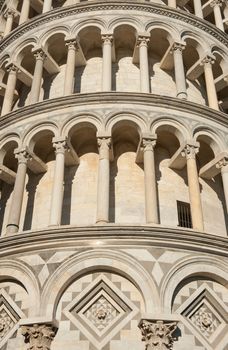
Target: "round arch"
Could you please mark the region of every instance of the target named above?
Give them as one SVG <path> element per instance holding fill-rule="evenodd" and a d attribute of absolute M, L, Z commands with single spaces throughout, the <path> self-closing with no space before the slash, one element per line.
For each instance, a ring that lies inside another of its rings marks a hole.
<path fill-rule="evenodd" d="M 228 282 L 228 267 L 223 263 L 216 258 L 211 256 L 195 256 L 187 258 L 173 266 L 173 267 L 166 276 L 162 284 L 160 291 L 162 308 L 163 308 L 165 312 L 171 313 L 172 302 L 174 293 L 179 284 L 184 280 L 189 277 L 197 276 L 201 276 L 213 278 L 217 282 L 226 286 Z"/>
<path fill-rule="evenodd" d="M 96 115 L 90 115 L 92 114 L 87 115 L 83 114 L 79 114 L 72 117 L 65 122 L 61 128 L 60 133 L 62 136 L 67 137 L 69 134 L 71 129 L 80 125 L 85 123 L 87 124 L 91 124 L 97 131 L 101 131 L 103 129 L 102 126 L 102 122 L 100 118 Z"/>
<path fill-rule="evenodd" d="M 54 137 L 59 136 L 59 130 L 57 125 L 53 122 L 46 122 L 41 123 L 40 125 L 40 123 L 30 128 L 25 134 L 23 138 L 23 144 L 24 146 L 28 146 L 30 148 L 32 140 L 35 136 L 36 135 L 41 132 L 44 131 L 52 132 L 54 136 Z"/>
<path fill-rule="evenodd" d="M 146 123 L 143 117 L 136 115 L 138 114 L 134 114 L 131 112 L 125 112 L 123 113 L 111 114 L 107 116 L 106 115 L 105 125 L 105 129 L 107 132 L 107 133 L 111 135 L 112 133 L 112 131 L 116 124 L 120 122 L 130 122 L 134 124 L 138 130 L 139 135 L 148 131 L 148 128 Z"/>
<path fill-rule="evenodd" d="M 29 317 L 34 317 L 39 315 L 40 309 L 40 295 L 38 282 L 31 270 L 21 262 L 17 260 L 18 261 L 10 260 L 2 260 L 0 263 L 1 272 L 0 277 L 0 281 L 4 281 L 4 279 L 10 279 L 20 283 L 24 287 L 28 294 L 30 308 L 29 309 Z"/>
<path fill-rule="evenodd" d="M 180 144 L 187 140 L 188 140 L 191 138 L 191 134 L 187 127 L 181 123 L 176 121 L 176 120 L 169 118 L 162 117 L 164 118 L 158 117 L 160 118 L 154 121 L 153 121 L 150 127 L 151 131 L 152 134 L 156 134 L 158 128 L 165 128 L 163 129 L 172 133 L 176 136 L 179 141 Z"/>
<path fill-rule="evenodd" d="M 159 297 L 156 285 L 147 271 L 134 259 L 123 253 L 106 250 L 98 250 L 85 252 L 78 255 L 74 256 L 59 268 L 55 272 L 51 277 L 46 285 L 42 294 L 42 300 L 41 311 L 44 315 L 47 311 L 48 313 L 47 317 L 54 317 L 58 303 L 63 292 L 72 282 L 84 274 L 90 272 L 95 271 L 96 269 L 115 272 L 130 280 L 134 284 L 136 285 L 141 292 L 144 299 L 146 312 L 151 313 L 160 310 L 160 304 Z M 57 290 L 56 286 L 60 286 Z"/>

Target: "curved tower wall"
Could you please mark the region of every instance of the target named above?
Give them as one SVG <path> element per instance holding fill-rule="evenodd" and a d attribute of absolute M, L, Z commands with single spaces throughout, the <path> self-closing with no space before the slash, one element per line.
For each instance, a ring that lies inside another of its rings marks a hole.
<path fill-rule="evenodd" d="M 227 114 L 228 110 L 228 36 L 228 6 L 226 1 L 175 1 L 52 1 L 25 0 L 21 1 L 0 1 L 0 111 L 0 224 L 1 228 L 0 273 L 0 348 L 5 350 L 18 349 L 51 349 L 120 350 L 132 347 L 136 350 L 148 349 L 227 350 L 228 272 L 227 254 L 228 160 Z"/>

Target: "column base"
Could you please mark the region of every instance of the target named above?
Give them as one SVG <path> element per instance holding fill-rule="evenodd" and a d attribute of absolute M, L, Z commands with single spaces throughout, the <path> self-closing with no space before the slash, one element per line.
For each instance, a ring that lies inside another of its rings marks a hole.
<path fill-rule="evenodd" d="M 183 92 L 181 92 L 177 94 L 177 98 L 187 100 L 187 93 Z"/>
<path fill-rule="evenodd" d="M 13 234 L 18 232 L 19 228 L 19 226 L 15 224 L 8 224 L 6 228 L 6 236 Z"/>

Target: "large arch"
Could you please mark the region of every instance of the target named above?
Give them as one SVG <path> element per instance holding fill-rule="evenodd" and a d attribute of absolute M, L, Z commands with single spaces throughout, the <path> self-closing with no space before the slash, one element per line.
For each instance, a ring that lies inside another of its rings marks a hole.
<path fill-rule="evenodd" d="M 42 300 L 41 313 L 43 316 L 46 312 L 48 317 L 53 317 L 55 314 L 58 302 L 64 290 L 68 287 L 71 282 L 89 271 L 96 271 L 96 269 L 108 271 L 116 272 L 130 280 L 138 287 L 142 294 L 144 299 L 146 312 L 148 313 L 157 312 L 160 310 L 160 303 L 157 288 L 151 277 L 139 263 L 134 259 L 126 255 L 126 254 L 109 250 L 101 250 L 97 249 L 92 251 L 88 251 L 74 256 L 56 270 L 47 283 L 42 294 Z M 100 244 L 98 240 L 96 244 Z"/>

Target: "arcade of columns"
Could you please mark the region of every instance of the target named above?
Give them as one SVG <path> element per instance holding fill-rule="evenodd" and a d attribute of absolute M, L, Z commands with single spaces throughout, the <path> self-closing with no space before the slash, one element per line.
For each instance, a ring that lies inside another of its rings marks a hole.
<path fill-rule="evenodd" d="M 228 19 L 228 5 L 227 0 L 211 0 L 202 5 L 202 0 L 193 0 L 194 8 L 194 14 L 198 17 L 204 19 L 204 12 L 207 7 L 211 8 L 214 14 L 215 24 L 220 30 L 224 31 L 224 25 L 227 25 Z M 29 18 L 29 12 L 31 4 L 30 0 L 23 0 L 21 9 L 20 13 L 16 10 L 12 8 L 8 8 L 5 13 L 6 22 L 4 31 L 1 36 L 4 37 L 10 33 L 12 29 L 14 20 L 15 17 L 19 17 L 19 25 L 25 23 Z M 52 9 L 52 0 L 43 0 L 42 13 L 46 13 Z M 168 6 L 174 8 L 178 8 L 178 0 L 168 0 Z M 189 0 L 184 1 L 185 6 Z M 75 3 L 80 2 L 79 0 L 76 0 Z M 222 6 L 225 8 L 222 10 Z M 223 10 L 223 15 L 221 14 Z"/>
<path fill-rule="evenodd" d="M 214 159 L 205 165 L 198 172 L 196 157 L 200 146 L 199 142 L 193 140 L 185 140 L 169 161 L 169 167 L 175 169 L 178 162 L 184 163 L 186 167 L 193 230 L 204 232 L 204 225 L 199 180 L 199 176 L 206 177 L 211 173 L 221 174 L 226 206 L 228 212 L 228 152 L 224 150 L 216 155 Z M 159 214 L 157 192 L 157 181 L 155 171 L 155 149 L 158 135 L 141 133 L 141 137 L 138 149 L 143 159 L 144 171 L 145 201 L 145 211 L 146 223 L 150 225 L 159 224 Z M 96 223 L 100 225 L 109 223 L 110 171 L 112 136 L 98 131 L 97 136 L 98 154 L 99 152 L 97 203 Z M 18 165 L 14 183 L 13 195 L 7 225 L 7 237 L 18 232 L 22 209 L 23 196 L 25 188 L 27 170 L 31 161 L 37 162 L 41 167 L 45 167 L 41 160 L 27 147 L 18 148 L 14 152 Z M 63 186 L 67 152 L 74 152 L 68 138 L 69 137 L 53 137 L 52 142 L 55 152 L 55 167 L 53 179 L 49 223 L 50 228 L 58 227 L 61 223 L 61 218 L 63 203 Z M 172 349 L 176 339 L 175 334 L 178 322 L 170 320 L 155 320 L 141 319 L 139 326 L 147 350 L 163 349 Z M 25 342 L 32 349 L 50 350 L 52 343 L 58 328 L 51 322 L 32 323 L 21 327 Z M 186 77 L 182 53 L 186 45 L 184 42 L 174 42 L 170 50 L 173 56 L 176 88 L 176 97 L 184 101 L 187 97 Z M 150 93 L 148 46 L 150 39 L 150 34 L 137 35 L 137 45 L 139 52 L 140 86 L 140 93 Z M 102 91 L 109 92 L 112 88 L 112 55 L 113 35 L 109 34 L 102 34 Z M 73 95 L 74 76 L 76 61 L 75 53 L 78 49 L 78 38 L 66 40 L 67 56 L 63 89 L 63 96 Z M 35 65 L 29 100 L 29 105 L 39 102 L 46 52 L 40 48 L 35 48 L 33 52 L 35 57 Z M 203 68 L 209 108 L 219 111 L 219 106 L 212 68 L 215 58 L 211 55 L 206 55 L 201 62 Z M 19 70 L 17 63 L 9 63 L 6 67 L 8 75 L 1 113 L 5 117 L 12 111 L 15 91 Z M 216 26 L 223 31 L 228 17 L 228 2 L 224 0 L 212 0 L 209 4 L 213 10 Z M 3 37 L 7 36 L 12 30 L 14 17 L 19 15 L 14 9 L 8 9 L 5 14 L 6 18 L 6 23 Z M 30 0 L 24 0 L 19 17 L 19 26 L 29 19 Z M 195 16 L 203 18 L 203 6 L 200 0 L 193 0 Z M 44 0 L 42 13 L 46 13 L 52 9 L 52 0 Z M 168 6 L 177 8 L 178 0 L 168 0 Z M 9 168 L 0 169 L 10 177 Z M 222 16 L 222 7 L 225 3 L 224 16 Z M 76 154 L 75 163 L 80 162 Z"/>

